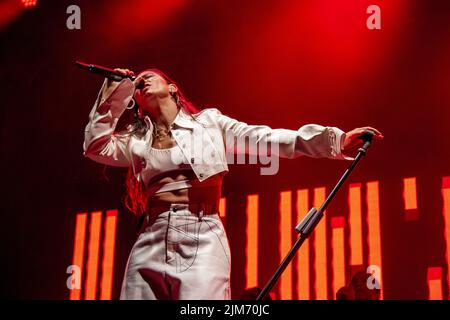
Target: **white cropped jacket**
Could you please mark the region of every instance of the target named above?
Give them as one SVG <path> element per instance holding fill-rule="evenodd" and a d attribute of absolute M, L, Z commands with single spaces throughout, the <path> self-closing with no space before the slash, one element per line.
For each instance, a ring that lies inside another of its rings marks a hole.
<path fill-rule="evenodd" d="M 222 114 L 217 108 L 207 108 L 191 116 L 181 108 L 171 128 L 173 138 L 181 150 L 185 162 L 190 164 L 197 177 L 201 181 L 221 172 L 228 171 L 228 165 L 234 158 L 235 154 L 265 155 L 269 158 L 274 157 L 294 158 L 303 155 L 314 157 L 323 157 L 335 159 L 352 159 L 342 154 L 341 147 L 344 132 L 336 127 L 326 127 L 314 124 L 305 125 L 297 130 L 275 129 L 262 125 L 249 125 Z M 144 118 L 148 128 L 147 134 L 140 139 L 127 130 L 116 132 L 116 125 L 129 103 L 135 90 L 134 85 L 129 79 L 125 79 L 116 85 L 115 89 L 107 97 L 100 97 L 102 89 L 89 115 L 89 121 L 86 127 L 83 147 L 84 155 L 98 162 L 108 165 L 126 167 L 132 166 L 135 177 L 147 185 L 146 171 L 151 170 L 147 166 L 147 160 L 150 155 L 149 149 L 152 144 L 153 125 L 149 118 Z"/>

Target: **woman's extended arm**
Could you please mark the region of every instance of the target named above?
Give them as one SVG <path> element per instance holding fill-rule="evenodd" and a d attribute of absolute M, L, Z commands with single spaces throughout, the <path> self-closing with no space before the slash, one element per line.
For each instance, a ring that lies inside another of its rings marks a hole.
<path fill-rule="evenodd" d="M 224 115 L 217 109 L 210 109 L 213 117 L 222 131 L 227 150 L 229 152 L 240 153 L 254 153 L 261 149 L 260 145 L 271 145 L 270 150 L 272 154 L 276 154 L 285 158 L 294 158 L 303 155 L 318 158 L 344 159 L 348 160 L 353 159 L 342 154 L 342 144 L 345 136 L 343 131 L 335 127 L 327 127 L 315 124 L 309 124 L 303 126 L 297 130 L 281 129 L 273 129 L 268 126 L 262 125 L 250 125 Z M 250 143 L 245 143 L 247 138 Z"/>

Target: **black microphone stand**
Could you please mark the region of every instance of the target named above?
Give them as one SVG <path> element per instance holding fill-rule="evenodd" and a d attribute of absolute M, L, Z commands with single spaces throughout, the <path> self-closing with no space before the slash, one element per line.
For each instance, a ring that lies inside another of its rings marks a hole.
<path fill-rule="evenodd" d="M 365 155 L 373 139 L 374 132 L 370 130 L 366 130 L 360 138 L 365 142 L 362 147 L 358 149 L 358 154 L 344 173 L 338 182 L 319 209 L 312 207 L 295 229 L 300 235 L 293 246 L 276 271 L 262 290 L 256 300 L 262 300 L 273 287 L 281 275 L 305 240 L 309 237 L 314 229 L 323 217 L 326 208 L 334 197 L 339 189 L 361 158 L 361 157 Z"/>

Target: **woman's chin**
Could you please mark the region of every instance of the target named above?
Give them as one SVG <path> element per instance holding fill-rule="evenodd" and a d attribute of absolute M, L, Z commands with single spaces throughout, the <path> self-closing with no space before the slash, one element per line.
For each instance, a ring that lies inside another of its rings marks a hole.
<path fill-rule="evenodd" d="M 146 92 L 145 90 L 143 95 L 146 97 L 150 97 L 154 95 L 154 93 L 149 89 L 146 90 Z"/>

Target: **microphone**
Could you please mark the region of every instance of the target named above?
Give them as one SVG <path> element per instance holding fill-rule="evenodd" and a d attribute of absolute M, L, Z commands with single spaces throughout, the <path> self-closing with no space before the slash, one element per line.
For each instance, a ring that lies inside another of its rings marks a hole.
<path fill-rule="evenodd" d="M 371 130 L 365 130 L 363 134 L 360 136 L 359 137 L 364 143 L 362 147 L 358 149 L 361 151 L 365 154 L 371 143 L 374 135 L 375 135 L 375 132 Z"/>
<path fill-rule="evenodd" d="M 88 64 L 83 62 L 76 61 L 75 64 L 78 67 L 84 70 L 86 70 L 92 73 L 100 75 L 113 81 L 117 81 L 118 82 L 126 78 L 128 78 L 132 80 L 135 80 L 136 76 L 132 75 L 124 75 L 113 69 L 108 68 L 101 66 L 92 64 Z M 141 86 L 141 83 L 137 84 Z"/>

